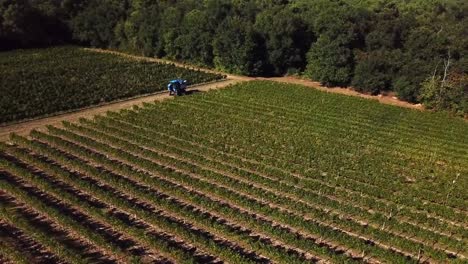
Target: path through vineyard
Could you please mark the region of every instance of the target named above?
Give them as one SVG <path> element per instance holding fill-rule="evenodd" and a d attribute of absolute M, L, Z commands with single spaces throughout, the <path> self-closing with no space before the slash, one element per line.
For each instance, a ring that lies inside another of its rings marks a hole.
<path fill-rule="evenodd" d="M 8 139 L 10 133 L 16 133 L 20 135 L 27 135 L 31 130 L 43 128 L 47 125 L 61 126 L 60 125 L 62 121 L 77 121 L 81 118 L 91 117 L 99 114 L 103 114 L 109 111 L 116 111 L 122 109 L 128 109 L 135 105 L 142 105 L 142 104 L 171 98 L 165 90 L 161 92 L 158 92 L 151 95 L 139 97 L 135 98 L 87 108 L 85 109 L 81 109 L 71 112 L 24 122 L 0 127 L 0 140 L 3 141 Z M 242 80 L 234 78 L 223 81 L 200 85 L 197 85 L 188 89 L 190 91 L 197 91 L 204 92 L 213 89 L 219 89 L 238 82 Z"/>
<path fill-rule="evenodd" d="M 298 84 L 328 92 L 360 97 L 363 98 L 377 100 L 381 103 L 414 109 L 423 109 L 422 105 L 418 104 L 412 104 L 408 102 L 402 101 L 397 98 L 392 94 L 386 95 L 369 95 L 360 93 L 349 88 L 335 87 L 326 87 L 317 82 L 292 76 L 264 78 L 266 77 L 251 77 L 228 74 L 221 72 L 182 63 L 174 62 L 168 60 L 131 55 L 115 51 L 99 49 L 86 49 L 97 52 L 109 53 L 130 58 L 157 62 L 162 63 L 169 63 L 181 67 L 187 67 L 198 70 L 219 74 L 226 75 L 228 79 L 239 81 L 260 80 L 267 80 L 280 82 L 294 84 Z"/>
<path fill-rule="evenodd" d="M 204 92 L 213 89 L 220 89 L 240 82 L 254 80 L 266 80 L 303 85 L 324 91 L 377 100 L 382 103 L 415 109 L 423 109 L 420 105 L 416 105 L 401 101 L 391 96 L 375 96 L 362 94 L 347 88 L 341 88 L 337 87 L 329 88 L 321 86 L 320 83 L 315 82 L 292 77 L 277 77 L 271 78 L 255 77 L 251 77 L 228 74 L 185 64 L 172 62 L 165 60 L 131 55 L 113 51 L 98 49 L 85 49 L 97 52 L 103 52 L 140 60 L 145 60 L 158 62 L 169 63 L 182 67 L 186 67 L 211 72 L 223 74 L 227 76 L 227 80 L 193 86 L 187 90 Z M 82 118 L 90 117 L 110 111 L 114 111 L 122 109 L 130 108 L 135 105 L 139 105 L 150 102 L 159 101 L 170 98 L 166 91 L 162 91 L 150 95 L 137 97 L 101 105 L 93 106 L 83 109 L 56 115 L 4 126 L 0 126 L 0 140 L 3 141 L 8 139 L 10 133 L 16 133 L 20 135 L 27 135 L 31 130 L 44 128 L 47 125 L 51 125 L 60 126 L 62 121 L 76 121 Z"/>

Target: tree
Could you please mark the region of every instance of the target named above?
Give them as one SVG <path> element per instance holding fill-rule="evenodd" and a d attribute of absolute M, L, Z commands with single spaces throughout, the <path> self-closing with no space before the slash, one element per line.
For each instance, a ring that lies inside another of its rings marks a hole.
<path fill-rule="evenodd" d="M 420 100 L 427 108 L 439 110 L 448 110 L 457 114 L 467 116 L 468 114 L 468 74 L 464 73 L 452 73 L 445 79 L 441 76 L 430 77 L 423 82 L 421 88 Z"/>
<path fill-rule="evenodd" d="M 238 74 L 253 75 L 259 75 L 263 73 L 264 67 L 265 56 L 264 52 L 265 48 L 263 47 L 261 38 L 258 33 L 254 31 L 252 24 L 242 19 L 241 17 L 236 16 L 227 18 L 218 28 L 213 43 L 214 59 L 214 63 L 217 68 Z"/>
<path fill-rule="evenodd" d="M 178 35 L 173 44 L 178 47 L 179 52 L 178 57 L 183 60 L 198 64 L 207 65 L 211 66 L 213 62 L 213 53 L 212 42 L 214 33 L 213 24 L 209 23 L 209 19 L 206 13 L 197 9 L 195 9 L 186 14 L 181 24 L 180 34 Z"/>
<path fill-rule="evenodd" d="M 313 44 L 307 55 L 308 63 L 305 73 L 306 76 L 314 80 L 316 80 L 327 86 L 336 86 L 334 85 L 344 86 L 348 85 L 351 79 L 353 61 L 352 50 L 343 45 L 337 40 L 332 40 L 329 36 L 323 35 L 319 37 L 317 42 Z"/>
<path fill-rule="evenodd" d="M 300 72 L 305 68 L 305 55 L 310 45 L 311 41 L 305 25 L 299 16 L 292 12 L 292 10 L 284 6 L 275 6 L 269 9 L 266 9 L 257 15 L 255 27 L 265 40 L 268 54 L 268 64 L 271 69 L 271 73 L 275 75 L 281 75 L 289 71 Z"/>
<path fill-rule="evenodd" d="M 406 22 L 406 18 L 402 16 L 398 8 L 395 3 L 390 2 L 388 3 L 382 3 L 373 10 L 371 20 L 370 29 L 365 38 L 366 51 L 369 51 L 381 49 L 387 50 L 400 49 L 403 45 L 403 36 L 408 29 Z"/>
<path fill-rule="evenodd" d="M 226 18 L 232 15 L 234 7 L 232 1 L 230 0 L 204 0 L 203 3 L 204 3 L 203 10 L 204 10 L 206 15 L 209 20 L 211 25 L 218 25 Z"/>
<path fill-rule="evenodd" d="M 183 17 L 183 12 L 177 8 L 173 6 L 169 5 L 163 11 L 161 15 L 161 29 L 160 33 L 162 38 L 164 50 L 163 52 L 164 56 L 166 56 L 171 59 L 180 59 L 180 52 L 179 47 L 173 44 L 178 36 L 180 35 L 180 31 L 179 24 L 180 26 L 180 21 Z"/>
<path fill-rule="evenodd" d="M 315 34 L 319 36 L 317 42 L 313 43 L 307 55 L 307 60 L 308 64 L 305 73 L 306 76 L 319 81 L 326 86 L 346 86 L 350 83 L 354 66 L 352 47 L 357 38 L 356 29 L 352 22 L 355 20 L 356 14 L 352 7 L 346 5 L 338 2 L 332 2 L 328 5 L 324 4 L 322 10 L 317 15 L 313 23 L 313 27 Z"/>
<path fill-rule="evenodd" d="M 84 43 L 88 43 L 92 46 L 99 47 L 118 47 L 120 44 L 115 37 L 115 28 L 120 21 L 126 18 L 126 10 L 128 10 L 127 3 L 126 1 L 112 0 L 92 0 L 85 8 L 72 19 L 72 24 L 73 34 L 75 38 Z"/>
<path fill-rule="evenodd" d="M 442 60 L 445 60 L 450 51 L 454 72 L 464 72 L 460 69 L 466 69 L 463 61 L 466 56 L 466 49 L 468 41 L 464 35 L 466 35 L 466 29 L 467 17 L 463 15 L 468 11 L 468 5 L 462 1 L 456 1 L 432 3 L 421 2 L 417 2 L 414 6 L 410 6 L 411 13 L 407 16 L 415 19 L 410 21 L 410 28 L 403 38 L 404 63 L 399 72 L 397 77 L 394 81 L 394 89 L 400 99 L 406 100 L 412 102 L 418 102 L 421 97 L 421 91 L 423 84 L 427 86 L 427 80 L 442 74 L 443 66 Z"/>
<path fill-rule="evenodd" d="M 41 29 L 37 27 L 38 18 L 36 10 L 31 6 L 29 1 L 25 0 L 0 0 L 0 50 L 25 47 L 39 38 L 34 36 L 41 35 Z"/>
<path fill-rule="evenodd" d="M 157 56 L 161 55 L 163 48 L 160 31 L 161 19 L 161 7 L 159 3 L 151 0 L 134 0 L 132 3 L 131 12 L 126 20 L 121 20 L 115 27 L 114 31 L 117 42 L 120 43 L 120 48 L 131 52 L 138 53 L 148 56 Z"/>
<path fill-rule="evenodd" d="M 357 91 L 375 94 L 385 91 L 395 91 L 398 98 L 417 103 L 422 97 L 422 85 L 428 85 L 428 80 L 434 76 L 443 76 L 443 63 L 450 53 L 451 71 L 466 75 L 468 71 L 468 51 L 467 24 L 468 2 L 463 0 L 414 0 L 410 1 L 348 0 L 171 0 L 164 1 L 144 0 L 0 0 L 0 50 L 18 48 L 39 47 L 71 42 L 106 48 L 117 48 L 128 52 L 189 62 L 247 75 L 279 75 L 302 72 L 304 76 L 319 81 L 326 86 L 347 86 L 352 84 Z"/>
<path fill-rule="evenodd" d="M 354 73 L 352 84 L 357 91 L 368 93 L 375 95 L 380 93 L 382 91 L 386 91 L 391 90 L 393 81 L 399 68 L 398 62 L 402 54 L 397 50 L 388 51 L 383 49 L 378 50 L 365 53 L 358 57 L 358 61 Z"/>
<path fill-rule="evenodd" d="M 355 56 L 356 66 L 354 72 L 352 83 L 353 87 L 358 91 L 376 95 L 383 91 L 388 91 L 393 89 L 394 79 L 402 66 L 401 63 L 403 56 L 401 49 L 403 45 L 402 40 L 402 36 L 406 29 L 404 21 L 396 5 L 390 2 L 381 4 L 377 6 L 369 19 L 374 23 L 370 23 L 364 39 L 364 47 L 355 51 Z"/>

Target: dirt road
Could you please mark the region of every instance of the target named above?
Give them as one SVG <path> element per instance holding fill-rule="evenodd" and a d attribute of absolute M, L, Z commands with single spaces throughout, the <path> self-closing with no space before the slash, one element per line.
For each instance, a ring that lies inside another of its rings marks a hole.
<path fill-rule="evenodd" d="M 195 66 L 161 59 L 144 57 L 126 54 L 124 53 L 113 51 L 98 49 L 86 49 L 88 50 L 98 52 L 109 53 L 134 59 L 152 61 L 162 63 L 169 63 L 181 67 L 186 67 L 203 71 L 226 75 L 228 79 L 240 81 L 259 80 L 267 80 L 294 84 L 298 84 L 328 92 L 360 97 L 373 100 L 376 100 L 382 103 L 413 109 L 418 109 L 422 110 L 424 108 L 419 104 L 413 104 L 400 100 L 392 95 L 382 95 L 376 96 L 359 93 L 349 88 L 333 87 L 323 87 L 320 83 L 295 77 L 274 77 L 270 78 L 256 77 L 251 77 L 228 74 L 214 70 L 202 68 Z"/>
<path fill-rule="evenodd" d="M 43 128 L 47 125 L 61 125 L 61 121 L 76 121 L 81 118 L 90 117 L 100 114 L 104 114 L 108 111 L 116 111 L 122 109 L 128 109 L 135 105 L 140 105 L 151 102 L 160 101 L 171 98 L 166 91 L 162 92 L 159 92 L 152 95 L 144 96 L 132 99 L 111 103 L 103 105 L 75 111 L 73 112 L 61 114 L 54 116 L 24 122 L 0 127 L 0 141 L 4 141 L 8 139 L 10 133 L 16 133 L 22 135 L 27 135 L 31 130 Z M 239 82 L 239 80 L 229 79 L 228 80 L 207 84 L 192 87 L 187 90 L 192 91 L 199 91 L 204 92 L 213 89 L 219 89 Z"/>
<path fill-rule="evenodd" d="M 416 105 L 401 101 L 391 96 L 372 96 L 359 93 L 350 89 L 336 87 L 332 88 L 323 87 L 319 83 L 292 77 L 257 78 L 227 74 L 180 63 L 176 63 L 169 61 L 160 59 L 135 56 L 113 51 L 97 49 L 85 49 L 96 52 L 110 53 L 134 59 L 151 61 L 163 63 L 170 63 L 178 66 L 191 68 L 226 75 L 227 79 L 223 81 L 195 86 L 188 89 L 189 90 L 207 91 L 213 89 L 218 89 L 226 87 L 229 85 L 245 81 L 256 80 L 266 80 L 303 85 L 327 92 L 336 93 L 376 100 L 382 103 L 415 109 L 423 109 L 421 105 Z M 57 115 L 0 127 L 0 141 L 7 140 L 10 133 L 16 133 L 22 135 L 27 135 L 31 130 L 44 128 L 47 125 L 60 125 L 62 121 L 75 121 L 85 117 L 91 117 L 95 115 L 102 114 L 108 111 L 113 111 L 130 108 L 134 105 L 141 105 L 141 103 L 159 101 L 171 98 L 166 92 L 159 92 L 154 94 L 97 106 Z"/>

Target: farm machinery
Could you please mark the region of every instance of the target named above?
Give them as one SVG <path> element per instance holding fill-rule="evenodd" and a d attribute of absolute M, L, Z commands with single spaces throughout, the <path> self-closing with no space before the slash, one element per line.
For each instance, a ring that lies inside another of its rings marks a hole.
<path fill-rule="evenodd" d="M 169 96 L 170 95 L 174 95 L 179 96 L 185 93 L 188 84 L 187 80 L 179 79 L 174 79 L 176 80 L 171 80 L 168 85 Z"/>

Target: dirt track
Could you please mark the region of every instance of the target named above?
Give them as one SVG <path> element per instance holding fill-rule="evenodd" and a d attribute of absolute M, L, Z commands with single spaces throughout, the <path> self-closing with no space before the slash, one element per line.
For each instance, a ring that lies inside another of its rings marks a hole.
<path fill-rule="evenodd" d="M 86 49 L 97 52 L 109 53 L 126 57 L 135 59 L 152 61 L 173 64 L 177 66 L 201 70 L 214 73 L 226 75 L 228 79 L 240 81 L 261 80 L 267 80 L 294 84 L 298 84 L 328 92 L 341 94 L 375 100 L 385 104 L 393 105 L 407 108 L 423 110 L 423 107 L 419 104 L 412 104 L 398 99 L 392 95 L 384 95 L 374 96 L 360 93 L 349 88 L 333 87 L 323 87 L 320 83 L 295 77 L 274 77 L 270 78 L 258 77 L 251 77 L 228 74 L 213 70 L 202 68 L 195 66 L 161 59 L 144 57 L 126 54 L 114 51 L 98 49 Z"/>
<path fill-rule="evenodd" d="M 421 105 L 416 105 L 401 101 L 391 96 L 374 96 L 362 94 L 347 88 L 326 88 L 315 82 L 292 77 L 257 78 L 227 74 L 180 63 L 176 63 L 165 60 L 153 58 L 141 57 L 112 51 L 96 49 L 86 49 L 91 51 L 110 53 L 126 57 L 140 60 L 144 60 L 174 64 L 178 66 L 191 68 L 211 72 L 223 74 L 227 75 L 227 80 L 218 82 L 195 86 L 188 90 L 207 91 L 213 89 L 219 89 L 239 82 L 255 80 L 268 80 L 286 83 L 299 84 L 321 90 L 327 92 L 336 93 L 376 100 L 382 103 L 415 109 L 423 109 Z M 114 111 L 122 109 L 130 108 L 134 105 L 140 105 L 145 102 L 149 102 L 160 101 L 171 97 L 166 93 L 155 93 L 155 94 L 121 101 L 104 105 L 92 107 L 76 111 L 43 118 L 0 127 L 0 140 L 7 140 L 10 133 L 14 132 L 21 135 L 27 135 L 33 129 L 38 129 L 43 128 L 47 125 L 60 125 L 62 121 L 76 121 L 81 118 L 86 117 L 91 117 L 95 115 L 102 114 L 108 111 Z"/>
<path fill-rule="evenodd" d="M 61 114 L 54 116 L 33 120 L 11 125 L 0 127 L 0 140 L 7 140 L 10 133 L 14 132 L 21 135 L 27 135 L 31 130 L 45 127 L 47 125 L 60 125 L 62 121 L 76 121 L 84 117 L 91 117 L 95 115 L 102 114 L 108 111 L 113 111 L 130 108 L 135 105 L 140 105 L 146 102 L 150 102 L 159 101 L 171 98 L 167 93 L 155 93 L 157 94 L 127 100 L 94 107 L 69 113 Z M 219 89 L 238 82 L 240 80 L 229 79 L 225 81 L 207 84 L 194 87 L 187 90 L 192 91 L 200 91 L 204 92 L 213 89 Z"/>

